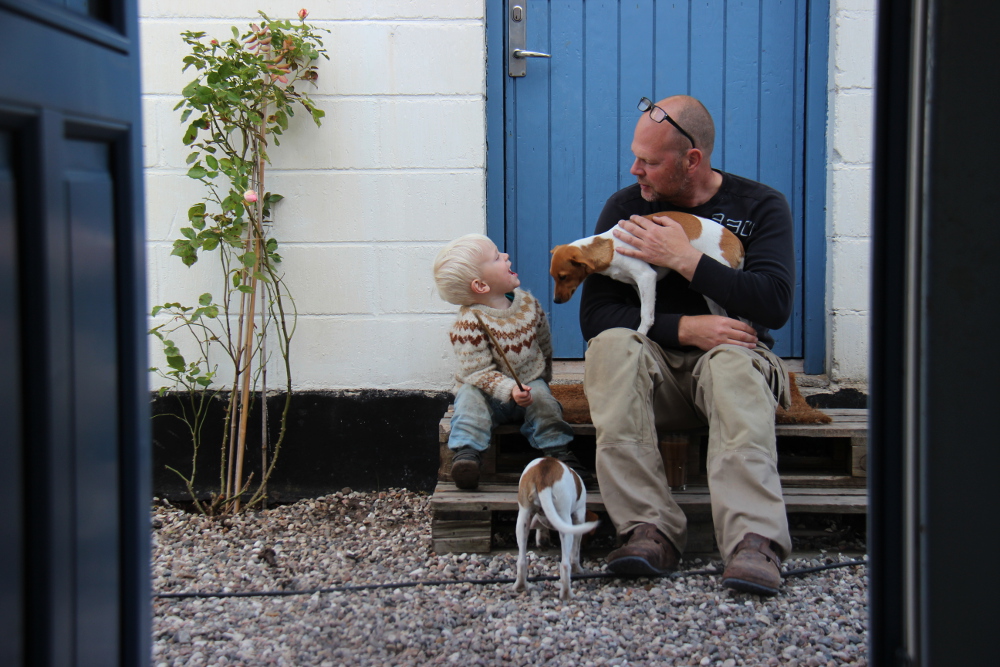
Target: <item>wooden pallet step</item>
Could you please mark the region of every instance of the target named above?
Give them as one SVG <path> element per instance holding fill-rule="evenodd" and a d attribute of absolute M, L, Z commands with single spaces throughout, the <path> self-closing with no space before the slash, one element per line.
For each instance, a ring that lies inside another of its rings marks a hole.
<path fill-rule="evenodd" d="M 845 408 L 843 409 L 824 409 L 823 412 L 831 417 L 832 421 L 828 424 L 775 424 L 776 435 L 781 436 L 825 437 L 849 437 L 867 434 L 868 410 Z M 439 422 L 439 442 L 447 443 L 450 432 L 450 422 L 453 412 L 453 406 L 449 406 L 448 410 Z M 585 423 L 570 424 L 575 435 L 593 436 L 597 433 L 593 424 Z M 515 424 L 507 424 L 497 427 L 496 434 L 512 434 L 519 432 L 519 426 Z M 707 434 L 707 429 L 694 429 L 686 433 L 701 435 Z"/>
<path fill-rule="evenodd" d="M 568 360 L 564 359 L 555 359 L 552 364 L 553 378 L 551 384 L 580 384 L 584 381 L 585 362 L 581 359 Z M 803 359 L 783 359 L 784 363 L 788 371 L 795 373 L 799 386 L 827 386 L 829 382 L 825 375 L 805 375 Z"/>
<path fill-rule="evenodd" d="M 432 512 L 458 511 L 467 512 L 517 511 L 517 484 L 481 484 L 477 490 L 462 490 L 449 483 L 438 483 L 430 502 Z M 866 513 L 867 509 L 867 491 L 863 488 L 836 489 L 832 488 L 797 488 L 783 490 L 787 512 L 802 512 L 844 514 Z M 689 487 L 685 490 L 672 492 L 673 497 L 686 513 L 710 512 L 709 488 L 703 486 Z M 605 508 L 599 490 L 587 490 L 587 507 L 593 511 L 604 512 Z"/>
<path fill-rule="evenodd" d="M 806 487 L 862 487 L 866 485 L 867 469 L 867 409 L 829 409 L 823 411 L 831 417 L 830 424 L 776 424 L 780 472 L 783 486 L 787 488 Z M 491 447 L 484 453 L 481 480 L 490 483 L 516 483 L 523 468 L 538 453 L 529 448 L 520 435 L 518 425 L 504 425 L 496 429 Z M 687 482 L 693 484 L 706 484 L 704 464 L 707 445 L 707 429 L 694 429 L 675 436 L 687 440 Z M 447 447 L 452 412 L 450 408 L 439 423 L 439 447 L 440 451 L 439 482 L 450 482 L 451 451 Z M 595 428 L 592 424 L 570 424 L 577 438 L 575 446 L 582 459 L 593 461 Z"/>
<path fill-rule="evenodd" d="M 492 538 L 500 513 L 515 513 L 518 509 L 516 484 L 481 484 L 477 490 L 460 490 L 450 483 L 439 483 L 431 499 L 432 521 L 432 549 L 438 553 L 489 553 L 492 549 Z M 867 509 L 867 494 L 865 489 L 802 488 L 783 490 L 788 513 L 849 514 L 864 514 Z M 697 486 L 674 492 L 673 496 L 688 517 L 688 553 L 709 553 L 715 549 L 708 487 Z M 587 508 L 600 514 L 606 511 L 600 491 L 590 490 L 587 495 Z"/>
<path fill-rule="evenodd" d="M 863 409 L 823 409 L 832 418 L 829 424 L 776 424 L 780 472 L 786 509 L 789 513 L 836 514 L 865 514 L 867 510 L 866 474 L 868 412 Z M 483 455 L 480 486 L 475 491 L 458 490 L 450 480 L 451 451 L 447 448 L 452 410 L 451 406 L 439 423 L 440 468 L 439 481 L 431 500 L 433 549 L 438 552 L 489 552 L 494 529 L 498 528 L 497 518 L 517 511 L 517 483 L 524 465 L 538 454 L 519 434 L 519 425 L 503 425 L 496 430 L 490 447 Z M 686 460 L 687 486 L 672 494 L 689 519 L 689 552 L 710 552 L 714 548 L 709 491 L 704 468 L 707 445 L 707 428 L 666 436 L 660 447 L 666 463 L 669 459 L 668 449 Z M 570 426 L 577 437 L 574 447 L 586 465 L 593 462 L 596 430 L 592 423 L 577 423 Z M 599 513 L 606 511 L 597 485 L 588 489 L 588 508 Z"/>

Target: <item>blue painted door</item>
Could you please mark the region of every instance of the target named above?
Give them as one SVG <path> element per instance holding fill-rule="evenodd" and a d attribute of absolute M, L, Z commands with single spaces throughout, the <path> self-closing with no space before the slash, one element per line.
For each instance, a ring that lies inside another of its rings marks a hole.
<path fill-rule="evenodd" d="M 823 256 L 824 216 L 822 207 L 825 166 L 825 118 L 827 1 L 786 0 L 708 1 L 603 0 L 508 0 L 506 6 L 522 5 L 526 24 L 526 50 L 551 54 L 551 58 L 528 58 L 526 77 L 507 77 L 505 51 L 498 41 L 506 38 L 508 14 L 499 8 L 489 17 L 490 92 L 503 85 L 503 109 L 494 106 L 487 112 L 492 126 L 490 152 L 497 150 L 495 125 L 503 120 L 503 172 L 491 154 L 490 234 L 504 241 L 525 286 L 542 299 L 550 315 L 557 358 L 581 358 L 585 348 L 578 324 L 579 292 L 569 304 L 554 305 L 548 267 L 551 247 L 591 234 L 607 196 L 635 180 L 629 173 L 633 158 L 629 149 L 642 95 L 655 100 L 674 94 L 690 94 L 704 102 L 718 126 L 713 166 L 769 184 L 785 194 L 794 214 L 797 242 L 797 287 L 792 321 L 775 333 L 778 353 L 786 357 L 806 356 L 807 324 L 821 327 L 813 352 L 822 363 Z M 502 206 L 498 206 L 498 173 L 503 173 Z M 818 295 L 807 295 L 806 282 L 819 290 Z"/>
<path fill-rule="evenodd" d="M 145 344 L 145 281 L 137 1 L 133 0 L 0 0 L 0 22 L 11 53 L 38 54 L 36 65 L 7 68 L 0 96 L 0 415 L 0 447 L 0 666 L 107 666 L 148 664 L 150 655 L 149 548 L 149 426 Z"/>

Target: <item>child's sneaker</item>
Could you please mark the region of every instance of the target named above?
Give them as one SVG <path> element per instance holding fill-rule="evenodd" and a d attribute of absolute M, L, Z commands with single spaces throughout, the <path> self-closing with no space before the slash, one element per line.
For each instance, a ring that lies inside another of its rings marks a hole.
<path fill-rule="evenodd" d="M 480 472 L 481 455 L 479 451 L 470 446 L 463 446 L 454 451 L 451 469 L 451 476 L 456 486 L 460 489 L 474 489 L 478 487 Z"/>
<path fill-rule="evenodd" d="M 594 481 L 594 476 L 581 462 L 568 446 L 563 446 L 542 450 L 543 454 L 557 459 L 564 463 L 580 476 L 581 480 L 585 485 Z"/>

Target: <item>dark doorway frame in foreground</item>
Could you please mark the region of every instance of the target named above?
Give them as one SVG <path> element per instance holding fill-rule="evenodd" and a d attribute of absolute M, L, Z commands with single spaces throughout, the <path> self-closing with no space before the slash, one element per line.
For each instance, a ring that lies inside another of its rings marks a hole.
<path fill-rule="evenodd" d="M 985 606 L 1000 593 L 1000 574 L 993 564 L 998 552 L 996 475 L 1000 461 L 995 417 L 1000 359 L 996 351 L 1000 316 L 990 277 L 997 269 L 1000 227 L 994 220 L 1000 199 L 997 181 L 1000 134 L 996 125 L 1000 80 L 1000 58 L 991 45 L 1000 5 L 964 0 L 882 0 L 878 12 L 873 239 L 870 451 L 869 455 L 870 651 L 871 665 L 988 665 L 996 652 L 987 620 L 996 615 Z"/>

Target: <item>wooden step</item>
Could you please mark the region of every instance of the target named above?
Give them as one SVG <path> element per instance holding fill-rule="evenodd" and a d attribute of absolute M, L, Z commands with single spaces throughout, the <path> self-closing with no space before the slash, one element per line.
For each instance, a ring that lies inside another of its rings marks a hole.
<path fill-rule="evenodd" d="M 584 371 L 585 363 L 583 359 L 554 359 L 552 365 L 553 378 L 551 384 L 563 384 L 582 383 L 584 378 Z M 805 375 L 803 359 L 783 359 L 784 365 L 788 371 L 795 373 L 801 388 L 804 384 L 828 386 L 829 381 L 826 375 Z"/>
<path fill-rule="evenodd" d="M 823 409 L 833 420 L 828 424 L 776 424 L 779 466 L 786 508 L 788 513 L 861 514 L 867 513 L 866 473 L 867 457 L 867 409 Z M 483 454 L 480 488 L 470 491 L 456 489 L 450 478 L 451 452 L 447 446 L 452 410 L 450 406 L 439 425 L 440 462 L 439 481 L 431 500 L 433 549 L 437 552 L 489 552 L 499 516 L 517 512 L 516 485 L 524 466 L 538 455 L 520 434 L 518 424 L 498 427 L 489 449 Z M 686 453 L 686 485 L 673 491 L 674 497 L 689 518 L 688 552 L 709 553 L 714 547 L 709 495 L 705 470 L 707 428 L 666 436 L 683 444 L 681 450 Z M 591 424 L 571 424 L 575 435 L 573 449 L 584 463 L 592 468 L 595 449 L 595 427 Z M 588 488 L 588 508 L 599 513 L 605 510 L 597 485 Z"/>
<path fill-rule="evenodd" d="M 430 502 L 432 514 L 432 549 L 438 553 L 485 553 L 491 551 L 492 538 L 500 512 L 517 513 L 517 484 L 483 484 L 476 490 L 459 490 L 451 483 L 440 482 L 437 486 Z M 783 490 L 786 507 L 788 513 L 863 514 L 867 512 L 867 494 L 864 488 L 833 489 L 827 488 L 795 488 Z M 689 486 L 683 491 L 674 491 L 673 496 L 688 517 L 689 525 L 689 553 L 703 553 L 711 551 L 714 547 L 711 523 L 710 498 L 708 488 L 703 486 Z M 593 489 L 587 493 L 587 508 L 604 517 L 606 512 L 599 490 Z"/>
<path fill-rule="evenodd" d="M 832 420 L 830 424 L 776 424 L 779 469 L 784 487 L 816 486 L 833 487 L 862 487 L 866 485 L 867 469 L 867 409 L 825 409 Z M 496 429 L 490 448 L 483 455 L 481 482 L 486 483 L 516 483 L 524 466 L 539 454 L 519 435 L 519 425 L 503 425 Z M 688 440 L 687 467 L 687 482 L 691 484 L 707 483 L 705 472 L 707 445 L 707 429 L 698 429 L 672 435 Z M 596 445 L 594 441 L 596 430 L 593 424 L 571 424 L 575 437 L 573 449 L 585 464 L 592 465 Z M 439 424 L 439 482 L 450 482 L 451 450 L 447 447 L 452 409 L 451 405 Z"/>
<path fill-rule="evenodd" d="M 828 424 L 775 424 L 776 434 L 780 436 L 834 437 L 867 436 L 867 409 L 844 408 L 842 409 L 824 409 L 823 412 L 831 417 L 832 422 Z M 439 440 L 446 445 L 450 432 L 450 421 L 453 414 L 453 406 L 449 406 L 439 425 Z M 595 435 L 596 430 L 593 424 L 570 424 L 575 435 Z M 519 426 L 514 423 L 498 426 L 497 433 L 518 433 Z M 697 429 L 689 432 L 696 434 L 706 434 L 708 429 Z"/>
<path fill-rule="evenodd" d="M 438 483 L 430 503 L 433 511 L 517 511 L 517 484 L 482 484 L 475 490 L 460 490 L 452 483 Z M 792 488 L 783 491 L 787 511 L 791 513 L 805 512 L 841 514 L 865 513 L 867 508 L 867 491 L 863 488 L 840 489 L 820 488 Z M 685 490 L 672 492 L 673 497 L 686 513 L 711 512 L 709 489 L 705 486 L 688 486 Z M 588 488 L 587 497 L 587 508 L 596 512 L 605 512 L 605 507 L 599 490 Z"/>

